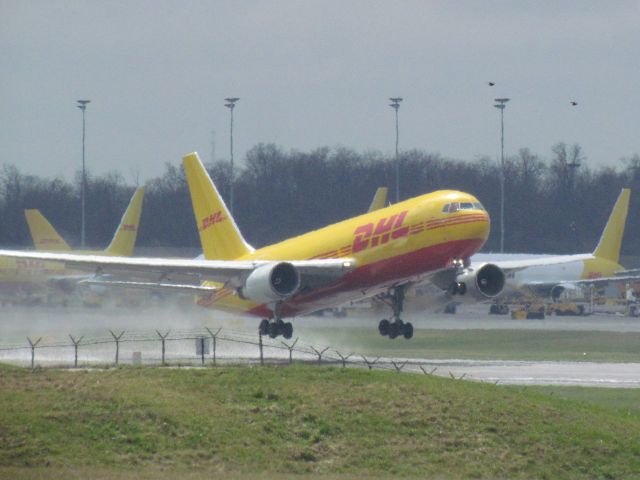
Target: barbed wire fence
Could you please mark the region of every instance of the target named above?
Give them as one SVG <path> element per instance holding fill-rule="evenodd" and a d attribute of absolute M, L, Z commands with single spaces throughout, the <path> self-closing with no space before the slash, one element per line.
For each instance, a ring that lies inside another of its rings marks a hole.
<path fill-rule="evenodd" d="M 119 331 L 107 330 L 105 336 L 89 336 L 68 334 L 67 338 L 54 336 L 26 337 L 24 343 L 0 344 L 0 361 L 25 366 L 34 370 L 38 368 L 107 368 L 125 365 L 142 366 L 180 366 L 184 367 L 230 365 L 284 365 L 296 362 L 323 365 L 333 365 L 344 368 L 355 367 L 402 372 L 422 373 L 433 376 L 438 368 L 424 369 L 430 364 L 422 360 L 375 358 L 326 346 L 321 346 L 304 343 L 298 337 L 289 342 L 255 333 L 219 328 L 215 331 L 206 327 L 201 329 L 154 331 Z"/>

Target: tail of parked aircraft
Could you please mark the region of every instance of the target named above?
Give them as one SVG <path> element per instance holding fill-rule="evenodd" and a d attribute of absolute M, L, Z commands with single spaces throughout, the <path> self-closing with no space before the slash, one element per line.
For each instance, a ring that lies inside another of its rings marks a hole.
<path fill-rule="evenodd" d="M 630 193 L 630 189 L 623 189 L 620 194 L 614 206 L 599 242 L 593 254 L 595 257 L 602 258 L 618 263 L 619 261 L 621 247 L 629 205 Z"/>
<path fill-rule="evenodd" d="M 133 253 L 139 227 L 144 193 L 144 187 L 139 187 L 136 190 L 122 218 L 118 228 L 110 244 L 105 250 L 105 254 L 119 256 L 131 256 Z"/>
<path fill-rule="evenodd" d="M 253 248 L 245 241 L 234 220 L 230 214 L 224 202 L 195 151 L 183 157 L 183 166 L 188 184 L 198 230 L 205 259 L 216 260 L 232 260 L 252 252 Z"/>
<path fill-rule="evenodd" d="M 28 209 L 24 211 L 26 219 L 34 245 L 36 250 L 41 251 L 49 251 L 53 252 L 66 251 L 71 251 L 70 247 L 38 209 Z"/>
<path fill-rule="evenodd" d="M 376 192 L 372 201 L 369 207 L 368 212 L 369 213 L 385 207 L 387 203 L 388 193 L 388 187 L 379 187 Z"/>

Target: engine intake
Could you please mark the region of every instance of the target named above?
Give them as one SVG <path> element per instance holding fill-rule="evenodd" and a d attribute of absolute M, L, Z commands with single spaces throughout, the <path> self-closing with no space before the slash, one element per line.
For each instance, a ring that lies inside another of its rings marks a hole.
<path fill-rule="evenodd" d="M 484 300 L 492 298 L 500 294 L 504 288 L 505 282 L 505 275 L 501 268 L 493 264 L 483 264 L 483 265 L 466 269 L 456 277 L 456 284 L 452 293 L 469 294 L 477 300 Z"/>
<path fill-rule="evenodd" d="M 295 266 L 287 262 L 280 262 L 263 265 L 255 269 L 247 278 L 244 284 L 239 291 L 241 297 L 247 299 L 262 303 L 267 303 L 284 299 L 293 295 L 300 289 L 300 276 L 298 271 Z"/>

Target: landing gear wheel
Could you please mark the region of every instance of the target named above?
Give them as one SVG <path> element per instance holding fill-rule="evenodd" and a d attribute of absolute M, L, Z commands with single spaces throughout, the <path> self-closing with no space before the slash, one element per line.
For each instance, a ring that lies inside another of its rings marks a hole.
<path fill-rule="evenodd" d="M 291 339 L 293 334 L 293 327 L 291 323 L 290 322 L 286 322 L 283 327 L 282 334 L 285 339 Z"/>
<path fill-rule="evenodd" d="M 398 323 L 399 322 L 394 322 L 390 324 L 388 335 L 390 339 L 395 339 L 398 335 L 400 333 L 400 329 Z"/>
<path fill-rule="evenodd" d="M 269 337 L 273 339 L 277 337 L 280 333 L 277 322 L 271 322 L 270 324 L 269 322 L 268 333 Z"/>
<path fill-rule="evenodd" d="M 259 333 L 261 336 L 265 336 L 269 334 L 269 321 L 266 319 L 264 319 L 260 322 L 259 327 Z"/>
<path fill-rule="evenodd" d="M 414 332 L 413 326 L 411 323 L 408 323 L 404 324 L 402 333 L 405 339 L 411 339 L 413 336 L 413 330 Z"/>
<path fill-rule="evenodd" d="M 378 329 L 380 334 L 383 336 L 387 336 L 389 334 L 390 324 L 389 320 L 385 319 L 384 319 L 379 322 L 379 324 Z"/>

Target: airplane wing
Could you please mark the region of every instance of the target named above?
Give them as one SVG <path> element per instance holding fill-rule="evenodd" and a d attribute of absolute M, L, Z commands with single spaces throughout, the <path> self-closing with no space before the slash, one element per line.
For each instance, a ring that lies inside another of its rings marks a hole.
<path fill-rule="evenodd" d="M 248 277 L 261 267 L 285 263 L 293 265 L 300 277 L 301 285 L 311 288 L 333 282 L 355 268 L 354 259 L 329 259 L 284 261 L 276 260 L 260 260 L 242 261 L 214 260 L 125 257 L 25 251 L 0 250 L 0 255 L 13 258 L 59 262 L 71 269 L 93 273 L 98 278 L 94 283 L 107 284 L 109 280 L 103 277 L 110 275 L 116 277 L 118 282 L 139 282 L 138 287 L 153 288 L 161 285 L 166 286 L 182 282 L 191 289 L 198 283 L 206 281 L 221 283 L 226 288 L 235 289 L 243 287 Z"/>

